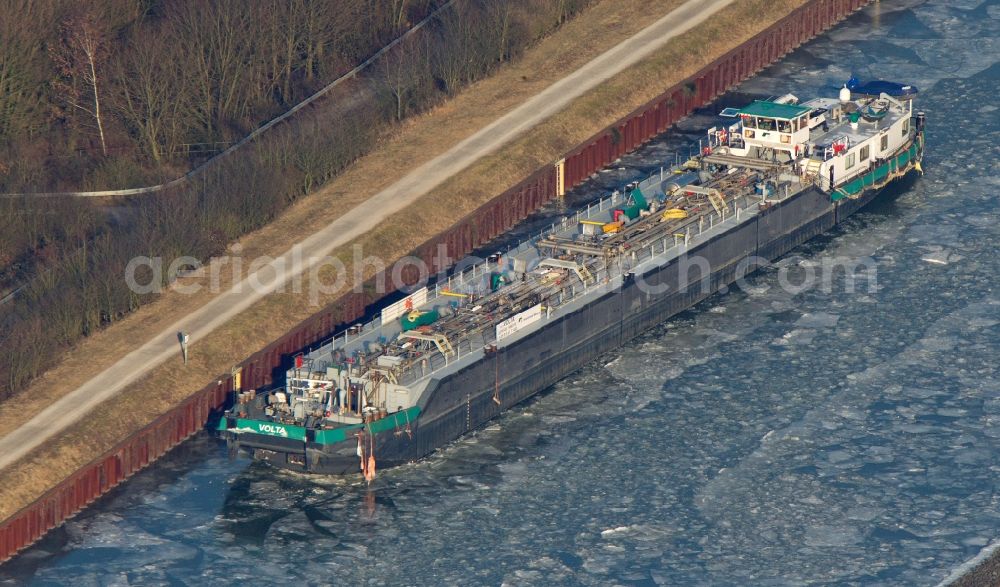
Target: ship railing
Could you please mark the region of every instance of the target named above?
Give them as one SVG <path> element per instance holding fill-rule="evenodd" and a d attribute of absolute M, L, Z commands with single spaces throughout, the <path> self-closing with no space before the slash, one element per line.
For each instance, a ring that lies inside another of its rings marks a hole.
<path fill-rule="evenodd" d="M 581 208 L 571 215 L 563 218 L 558 222 L 553 222 L 536 233 L 532 233 L 515 247 L 507 248 L 507 254 L 520 254 L 535 246 L 537 242 L 557 229 L 564 230 L 577 226 L 582 220 L 590 219 L 624 202 L 626 194 L 616 191 L 608 196 L 590 204 L 585 208 Z M 428 303 L 442 297 L 442 292 L 467 293 L 485 293 L 481 289 L 485 284 L 483 277 L 491 272 L 488 263 L 483 262 L 472 266 L 468 270 L 449 276 L 446 280 L 435 284 L 428 297 Z"/>
<path fill-rule="evenodd" d="M 381 327 L 381 323 L 380 318 L 375 318 L 367 323 L 357 324 L 315 345 L 310 345 L 309 352 L 326 351 L 331 351 L 338 348 L 343 349 L 350 343 L 367 336 Z"/>
<path fill-rule="evenodd" d="M 433 288 L 428 291 L 428 306 L 444 297 L 443 291 L 460 292 L 470 289 L 469 286 L 479 287 L 483 277 L 491 272 L 487 263 L 479 263 L 460 273 L 451 275 L 446 281 L 435 283 Z M 347 347 L 349 343 L 368 336 L 382 327 L 381 318 L 376 316 L 369 322 L 351 327 L 312 347 L 312 351 L 342 349 Z"/>
<path fill-rule="evenodd" d="M 761 201 L 760 197 L 750 193 L 746 193 L 728 202 L 722 214 L 712 212 L 694 221 L 679 227 L 677 232 L 646 244 L 642 247 L 631 250 L 626 260 L 626 268 L 635 267 L 658 256 L 662 256 L 674 249 L 681 250 L 690 245 L 690 240 L 716 228 L 718 225 L 731 221 L 739 222 L 749 214 L 753 213 L 754 209 Z"/>
<path fill-rule="evenodd" d="M 606 266 L 602 263 L 590 268 L 595 280 L 582 283 L 574 283 L 549 300 L 549 304 L 556 310 L 588 294 L 592 289 L 606 285 L 611 279 L 632 268 L 675 249 L 679 251 L 690 245 L 690 238 L 701 235 L 727 222 L 741 222 L 759 203 L 761 198 L 751 193 L 746 193 L 729 202 L 722 215 L 712 212 L 698 222 L 691 222 L 686 227 L 686 238 L 661 239 L 630 253 L 629 257 L 623 261 L 624 267 Z M 481 351 L 495 341 L 495 330 L 488 325 L 468 332 L 463 336 L 450 339 L 454 352 L 447 356 L 435 351 L 430 353 L 404 370 L 399 379 L 400 384 L 409 385 L 446 368 L 472 353 Z M 467 275 L 479 274 L 470 270 Z"/>
<path fill-rule="evenodd" d="M 624 202 L 627 196 L 626 192 L 616 190 L 609 195 L 593 203 L 588 204 L 586 208 L 580 208 L 574 213 L 565 217 L 557 223 L 550 223 L 549 227 L 543 228 L 537 232 L 533 232 L 517 246 L 507 250 L 518 252 L 534 247 L 536 242 L 553 232 L 558 225 L 560 229 L 576 227 L 581 221 L 592 219 L 603 212 L 607 211 Z"/>
<path fill-rule="evenodd" d="M 426 377 L 431 376 L 472 354 L 480 352 L 488 345 L 495 341 L 491 327 L 480 330 L 468 332 L 465 336 L 451 340 L 453 352 L 447 355 L 436 352 L 429 353 L 403 371 L 397 380 L 402 385 L 410 385 Z"/>
<path fill-rule="evenodd" d="M 484 293 L 476 290 L 484 286 L 484 277 L 491 272 L 488 263 L 478 263 L 466 270 L 450 276 L 445 281 L 436 283 L 429 292 L 427 305 L 431 306 L 440 301 L 446 291 L 455 292 Z M 381 319 L 377 317 L 367 323 L 348 329 L 318 345 L 318 350 L 330 350 L 347 347 L 350 343 L 370 335 L 381 328 Z M 705 231 L 713 229 L 715 225 L 728 219 L 755 204 L 759 200 L 742 195 L 743 207 L 738 205 L 741 199 L 737 199 L 732 212 L 720 215 L 714 212 L 704 217 L 700 222 L 687 225 L 687 230 L 690 236 L 699 235 Z M 625 198 L 621 192 L 615 192 L 608 196 L 579 210 L 571 217 L 577 225 L 581 220 L 593 217 L 623 202 Z M 690 237 L 680 238 L 675 235 L 671 241 L 663 240 L 658 247 L 654 244 L 632 253 L 633 265 L 646 261 L 656 255 L 661 255 L 672 248 L 686 246 Z M 556 223 L 551 223 L 548 229 L 539 232 L 537 236 L 521 242 L 514 250 L 517 254 L 533 246 L 536 240 L 556 229 Z M 568 218 L 564 218 L 558 225 L 568 226 Z M 561 302 L 564 304 L 575 299 L 577 294 Z M 587 292 L 586 286 L 580 290 L 581 294 Z"/>
<path fill-rule="evenodd" d="M 887 158 L 881 162 L 878 160 L 870 160 L 866 162 L 860 162 L 856 165 L 854 170 L 846 174 L 840 178 L 835 178 L 841 185 L 849 183 L 852 180 L 858 177 L 866 174 L 877 168 L 879 165 L 887 161 L 892 161 L 898 155 L 899 151 L 898 149 L 895 154 Z M 827 191 L 832 192 L 836 186 L 834 186 Z M 827 179 L 827 183 L 829 186 L 829 179 Z"/>
<path fill-rule="evenodd" d="M 630 190 L 615 190 L 610 194 L 566 217 L 557 223 L 553 222 L 536 233 L 532 233 L 515 247 L 508 247 L 507 254 L 518 254 L 533 248 L 538 241 L 555 230 L 557 224 L 562 229 L 578 226 L 581 221 L 592 219 L 625 202 Z M 482 277 L 491 271 L 487 262 L 482 262 L 474 265 L 467 270 L 451 275 L 445 280 L 436 282 L 433 287 L 429 288 L 427 306 L 431 307 L 443 297 L 443 292 L 464 293 L 483 293 L 475 291 L 483 286 Z M 315 346 L 310 346 L 310 352 L 343 349 L 351 342 L 368 335 L 382 326 L 380 317 L 376 317 L 358 329 L 356 325 L 332 336 Z M 641 188 L 663 180 L 670 172 L 670 168 L 661 166 L 659 171 L 648 176 L 637 184 Z M 674 167 L 680 164 L 680 151 L 675 154 Z M 688 147 L 688 160 L 694 155 L 693 147 Z"/>
<path fill-rule="evenodd" d="M 845 184 L 856 178 L 865 174 L 869 173 L 880 165 L 880 160 L 876 159 L 863 162 L 858 162 L 851 171 L 835 178 L 836 184 Z M 816 177 L 816 186 L 827 193 L 831 193 L 836 189 L 836 185 L 830 182 L 829 177 L 823 177 L 822 174 Z M 885 160 L 891 160 L 891 157 Z"/>
<path fill-rule="evenodd" d="M 713 212 L 704 217 L 698 222 L 693 222 L 687 225 L 685 238 L 680 238 L 676 235 L 653 242 L 639 250 L 632 251 L 627 261 L 626 269 L 640 264 L 674 249 L 681 250 L 690 244 L 690 238 L 701 235 L 721 224 L 734 219 L 738 222 L 758 204 L 761 199 L 752 194 L 746 193 L 731 201 L 721 215 Z M 451 340 L 455 352 L 453 356 L 447 357 L 438 352 L 428 354 L 427 361 L 415 363 L 402 377 L 400 382 L 411 383 L 447 367 L 462 356 L 495 342 L 495 333 L 492 328 L 486 327 L 469 333 L 468 337 Z M 599 266 L 590 268 L 595 280 L 580 284 L 574 284 L 550 300 L 550 305 L 557 309 L 570 303 L 589 292 L 595 287 L 603 285 L 622 272 L 604 266 L 602 262 Z M 474 268 L 463 274 L 467 280 L 480 275 L 479 271 Z M 604 205 L 613 205 L 614 198 L 607 198 L 597 205 L 599 209 Z"/>

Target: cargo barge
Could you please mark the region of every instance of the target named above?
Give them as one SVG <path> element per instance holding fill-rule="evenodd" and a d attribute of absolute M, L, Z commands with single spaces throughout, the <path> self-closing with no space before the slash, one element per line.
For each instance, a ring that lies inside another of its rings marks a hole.
<path fill-rule="evenodd" d="M 873 199 L 888 184 L 921 167 L 925 116 L 912 110 L 917 88 L 895 84 L 867 86 L 880 88 L 878 96 L 844 87 L 837 98 L 818 98 L 802 103 L 791 95 L 721 112 L 720 124 L 708 130 L 699 154 L 561 219 L 547 231 L 444 282 L 417 290 L 383 311 L 376 321 L 349 329 L 316 350 L 297 356 L 281 387 L 236 392 L 235 403 L 220 421 L 219 430 L 233 448 L 284 469 L 325 474 L 358 473 L 374 479 L 376 467 L 391 467 L 419 459 L 527 399 L 596 358 L 719 290 L 766 260 L 772 260 L 839 223 Z"/>

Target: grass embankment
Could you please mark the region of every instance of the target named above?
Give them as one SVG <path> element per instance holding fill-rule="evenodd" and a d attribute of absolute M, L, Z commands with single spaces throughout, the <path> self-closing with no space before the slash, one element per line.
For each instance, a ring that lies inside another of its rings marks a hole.
<path fill-rule="evenodd" d="M 549 164 L 573 147 L 778 20 L 807 0 L 743 0 L 669 43 L 648 58 L 605 83 L 525 135 L 451 179 L 358 241 L 366 254 L 395 260 L 543 165 Z M 271 225 L 241 240 L 244 258 L 281 254 L 298 240 L 394 182 L 396 178 L 438 154 L 681 3 L 677 0 L 608 0 L 589 9 L 498 74 L 473 86 L 450 102 L 406 124 L 377 150 L 319 191 L 296 204 Z M 274 294 L 260 302 L 192 347 L 190 364 L 182 366 L 179 360 L 154 369 L 146 380 L 130 386 L 120 397 L 101 406 L 91 417 L 5 471 L 5 484 L 0 490 L 0 519 L 6 518 L 70 474 L 207 383 L 317 310 L 307 305 L 304 294 Z M 87 340 L 25 393 L 3 406 L 0 427 L 13 427 L 108 366 L 150 332 L 158 332 L 210 297 L 208 293 L 184 296 L 171 293 L 110 329 Z M 346 263 L 352 257 L 346 246 L 337 253 Z M 333 295 L 320 298 L 322 305 L 336 300 Z"/>

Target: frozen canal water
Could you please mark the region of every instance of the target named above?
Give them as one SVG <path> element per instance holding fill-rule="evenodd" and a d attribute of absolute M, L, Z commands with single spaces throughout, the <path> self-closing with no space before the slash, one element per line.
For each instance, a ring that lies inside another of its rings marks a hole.
<path fill-rule="evenodd" d="M 746 287 L 706 301 L 554 386 L 549 392 L 421 463 L 381 473 L 371 490 L 354 481 L 298 476 L 225 456 L 225 448 L 206 434 L 190 442 L 0 570 L 0 583 L 97 585 L 206 584 L 620 584 L 663 585 L 938 584 L 968 560 L 1000 543 L 1000 268 L 996 242 L 1000 242 L 1000 109 L 1000 0 L 882 0 L 739 88 L 747 93 L 832 93 L 851 73 L 915 83 L 929 120 L 926 176 L 897 185 L 870 209 L 751 278 Z M 596 180 L 613 186 L 655 166 L 675 137 L 647 150 Z M 851 262 L 828 283 L 795 291 L 788 287 L 844 258 Z"/>

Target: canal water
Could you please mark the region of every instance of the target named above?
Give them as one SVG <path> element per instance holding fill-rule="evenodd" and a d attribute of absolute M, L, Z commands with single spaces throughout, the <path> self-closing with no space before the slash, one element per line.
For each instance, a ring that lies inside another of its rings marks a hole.
<path fill-rule="evenodd" d="M 925 175 L 895 186 L 868 210 L 753 276 L 745 287 L 715 296 L 553 386 L 546 393 L 420 463 L 381 472 L 373 484 L 279 472 L 243 459 L 229 460 L 221 443 L 205 433 L 184 445 L 0 569 L 0 584 L 60 585 L 356 584 L 375 585 L 581 584 L 586 585 L 936 585 L 1000 543 L 1000 211 L 1000 40 L 1000 0 L 881 0 L 738 88 L 746 94 L 831 95 L 851 75 L 916 83 L 928 121 Z M 687 144 L 707 118 L 693 117 L 681 130 L 601 174 L 586 188 L 593 195 L 646 174 Z M 830 264 L 847 264 L 824 284 L 798 288 Z"/>

